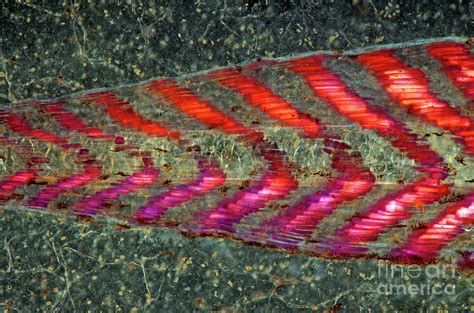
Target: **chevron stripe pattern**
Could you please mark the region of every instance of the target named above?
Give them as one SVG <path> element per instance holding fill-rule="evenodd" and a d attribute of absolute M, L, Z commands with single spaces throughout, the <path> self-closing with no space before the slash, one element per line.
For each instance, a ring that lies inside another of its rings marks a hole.
<path fill-rule="evenodd" d="M 459 41 L 440 41 L 426 44 L 409 44 L 394 48 L 376 48 L 360 53 L 316 53 L 293 57 L 254 61 L 244 65 L 217 69 L 176 78 L 164 78 L 114 89 L 88 92 L 59 99 L 42 101 L 26 101 L 0 107 L 0 204 L 3 209 L 45 211 L 156 228 L 175 228 L 189 236 L 222 236 L 246 243 L 328 258 L 374 257 L 412 264 L 432 263 L 443 259 L 454 259 L 464 268 L 474 268 L 471 229 L 474 219 L 474 122 L 472 115 L 474 88 L 474 56 L 469 45 Z"/>

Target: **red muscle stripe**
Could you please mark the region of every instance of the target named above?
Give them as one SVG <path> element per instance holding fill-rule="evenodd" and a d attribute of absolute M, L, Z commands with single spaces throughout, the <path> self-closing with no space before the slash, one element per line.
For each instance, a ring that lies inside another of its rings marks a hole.
<path fill-rule="evenodd" d="M 105 133 L 99 128 L 95 128 L 89 127 L 79 118 L 74 114 L 69 112 L 64 109 L 64 102 L 60 101 L 55 102 L 49 102 L 41 103 L 42 110 L 52 116 L 59 124 L 65 128 L 70 131 L 75 131 L 81 133 L 85 133 L 88 137 L 93 138 L 101 138 L 110 139 L 114 136 Z"/>
<path fill-rule="evenodd" d="M 309 238 L 321 220 L 326 216 L 330 215 L 341 203 L 354 200 L 370 191 L 374 183 L 375 178 L 370 171 L 366 168 L 359 167 L 361 160 L 350 156 L 345 152 L 336 149 L 335 155 L 331 166 L 340 172 L 340 176 L 329 183 L 325 189 L 303 198 L 283 213 L 264 223 L 254 232 L 258 234 L 266 230 L 271 236 L 265 243 L 273 244 L 281 248 L 295 248 L 305 238 Z"/>
<path fill-rule="evenodd" d="M 139 208 L 137 212 L 134 215 L 134 219 L 142 223 L 149 223 L 158 221 L 170 208 L 178 206 L 190 200 L 195 197 L 204 195 L 225 182 L 225 174 L 220 170 L 216 164 L 211 164 L 206 167 L 203 162 L 199 162 L 199 166 L 201 170 L 201 176 L 190 184 L 177 186 L 165 192 L 154 197 L 145 205 Z"/>
<path fill-rule="evenodd" d="M 326 68 L 322 66 L 322 57 L 318 56 L 289 62 L 288 68 L 300 75 L 306 78 L 311 87 L 318 97 L 322 98 L 331 103 L 336 109 L 340 113 L 351 119 L 356 121 L 364 127 L 370 129 L 375 129 L 385 135 L 390 134 L 392 129 L 398 126 L 397 124 L 380 112 L 370 109 L 364 100 L 347 90 L 339 77 L 332 73 Z"/>
<path fill-rule="evenodd" d="M 366 101 L 348 89 L 339 77 L 323 65 L 324 56 L 314 56 L 293 61 L 288 62 L 287 67 L 296 73 L 304 77 L 314 92 L 316 96 L 325 100 L 329 103 L 342 115 L 360 124 L 364 128 L 376 130 L 382 136 L 390 136 L 398 139 L 391 139 L 392 145 L 398 148 L 412 158 L 419 164 L 425 166 L 434 166 L 443 160 L 437 154 L 432 151 L 428 145 L 422 145 L 415 143 L 421 140 L 411 133 L 401 123 L 394 120 L 382 111 L 369 106 Z"/>
<path fill-rule="evenodd" d="M 24 170 L 16 173 L 8 177 L 1 182 L 0 183 L 0 203 L 6 201 L 10 200 L 10 198 L 13 194 L 17 188 L 27 184 L 36 178 L 38 170 Z"/>
<path fill-rule="evenodd" d="M 293 179 L 286 165 L 278 154 L 267 155 L 271 160 L 271 164 L 261 180 L 255 183 L 250 187 L 239 192 L 232 197 L 224 200 L 215 208 L 209 211 L 196 213 L 195 217 L 198 222 L 198 228 L 193 231 L 200 233 L 206 233 L 216 231 L 224 231 L 232 234 L 235 232 L 234 228 L 234 224 L 238 223 L 242 218 L 263 208 L 269 201 L 282 198 L 289 194 L 291 190 L 295 189 L 298 185 L 297 181 Z"/>
<path fill-rule="evenodd" d="M 45 131 L 33 128 L 26 122 L 18 116 L 12 113 L 0 110 L 0 121 L 3 121 L 12 131 L 24 136 L 29 137 L 33 139 L 37 139 L 57 145 L 66 145 L 68 141 L 54 134 Z"/>
<path fill-rule="evenodd" d="M 105 204 L 108 202 L 135 191 L 148 186 L 154 183 L 158 175 L 159 171 L 153 168 L 146 167 L 140 172 L 136 173 L 131 176 L 107 189 L 98 192 L 91 196 L 87 196 L 78 203 L 75 208 L 75 212 L 77 215 L 88 216 L 94 216 L 104 209 Z"/>
<path fill-rule="evenodd" d="M 391 143 L 416 161 L 420 167 L 419 170 L 427 172 L 428 177 L 411 184 L 399 192 L 385 197 L 370 207 L 358 217 L 354 217 L 349 223 L 336 231 L 336 240 L 329 244 L 333 253 L 356 253 L 365 252 L 366 248 L 361 247 L 357 244 L 376 240 L 381 233 L 396 225 L 401 221 L 410 217 L 414 206 L 432 203 L 447 193 L 450 186 L 441 184 L 446 175 L 442 167 L 442 159 L 426 145 L 420 145 L 415 142 L 421 141 L 413 134 L 409 133 L 403 124 L 395 121 L 383 112 L 375 109 L 370 106 L 360 97 L 347 89 L 341 79 L 322 64 L 324 56 L 316 56 L 288 62 L 288 68 L 305 78 L 316 95 L 329 103 L 340 113 L 350 119 L 355 121 L 365 128 L 373 129 L 383 136 L 393 137 Z"/>
<path fill-rule="evenodd" d="M 157 80 L 152 82 L 145 87 L 146 90 L 159 97 L 164 98 L 172 103 L 177 108 L 181 111 L 193 117 L 204 124 L 212 128 L 216 128 L 230 134 L 247 134 L 251 131 L 233 119 L 225 115 L 216 108 L 201 100 L 187 89 L 176 84 L 176 82 L 170 79 L 165 80 Z"/>
<path fill-rule="evenodd" d="M 52 184 L 49 185 L 45 188 L 37 195 L 28 202 L 28 206 L 29 205 L 33 207 L 43 208 L 47 208 L 49 203 L 55 199 L 61 194 L 68 190 L 72 190 L 79 187 L 84 185 L 100 177 L 101 171 L 101 166 L 98 164 L 85 164 L 83 173 L 67 177 L 61 180 L 61 182 Z"/>
<path fill-rule="evenodd" d="M 412 133 L 401 123 L 396 121 L 383 112 L 370 106 L 360 97 L 347 89 L 345 85 L 339 77 L 322 64 L 323 60 L 323 56 L 316 56 L 288 62 L 288 68 L 305 78 L 315 95 L 325 100 L 330 104 L 341 114 L 349 119 L 358 123 L 364 128 L 376 130 L 382 136 L 387 136 L 392 137 L 391 142 L 394 147 L 396 147 L 413 159 L 421 166 L 428 167 L 439 167 L 443 159 L 432 151 L 428 145 L 417 144 L 422 140 Z M 325 82 L 326 86 L 321 88 L 321 82 Z"/>
<path fill-rule="evenodd" d="M 373 205 L 363 213 L 351 219 L 348 224 L 339 229 L 335 233 L 336 242 L 331 247 L 333 252 L 337 254 L 357 254 L 368 249 L 362 248 L 358 244 L 377 240 L 378 236 L 389 228 L 412 216 L 417 207 L 429 204 L 448 194 L 450 185 L 441 184 L 440 175 L 436 173 L 407 186 L 407 187 L 396 193 L 383 198 Z"/>
<path fill-rule="evenodd" d="M 474 122 L 469 118 L 461 115 L 458 109 L 452 107 L 445 101 L 438 99 L 435 95 L 430 92 L 428 80 L 425 75 L 420 69 L 412 68 L 394 56 L 392 51 L 382 51 L 358 55 L 357 60 L 372 72 L 376 76 L 387 93 L 392 99 L 396 103 L 408 110 L 409 112 L 419 116 L 427 121 L 460 137 L 466 148 L 466 152 L 474 156 L 474 136 L 471 134 L 466 135 L 465 131 L 470 131 L 474 130 Z"/>
<path fill-rule="evenodd" d="M 316 194 L 307 197 L 270 221 L 262 224 L 254 233 L 266 232 L 269 226 L 274 227 L 270 231 L 271 237 L 267 243 L 274 243 L 281 247 L 289 248 L 293 247 L 304 237 L 309 237 L 321 219 L 332 212 L 342 202 L 352 200 L 368 192 L 373 186 L 374 177 L 368 169 L 363 170 L 358 168 L 357 164 L 349 164 L 342 159 L 352 159 L 348 154 L 336 148 L 332 166 L 341 172 L 341 177 L 329 184 L 328 188 L 321 192 L 324 195 Z M 306 136 L 311 137 L 321 136 L 327 138 L 320 130 L 321 128 L 317 121 L 301 113 L 284 99 L 273 93 L 271 89 L 241 74 L 237 70 L 227 69 L 215 72 L 209 76 L 225 86 L 241 94 L 247 102 L 267 113 L 270 117 L 275 118 L 292 127 L 303 128 Z"/>
<path fill-rule="evenodd" d="M 266 86 L 240 73 L 234 69 L 223 69 L 215 72 L 209 75 L 211 79 L 215 79 L 221 84 L 240 93 L 248 103 L 260 109 L 271 117 L 276 119 L 286 125 L 297 128 L 302 129 L 305 135 L 311 138 L 316 138 L 321 128 L 315 120 L 292 107 L 287 101 L 277 96 Z"/>
<path fill-rule="evenodd" d="M 278 151 L 266 150 L 260 146 L 255 152 L 269 161 L 270 165 L 262 180 L 250 187 L 225 200 L 216 208 L 204 213 L 198 212 L 196 216 L 198 224 L 191 226 L 193 232 L 199 233 L 217 231 L 234 232 L 233 225 L 249 214 L 255 212 L 265 206 L 270 200 L 285 197 L 293 189 L 297 187 L 297 182 L 292 178 L 287 165 Z M 201 100 L 189 90 L 176 84 L 173 80 L 159 80 L 147 85 L 146 89 L 157 96 L 165 98 L 181 111 L 193 117 L 207 126 L 218 129 L 229 134 L 242 134 L 244 140 L 249 141 L 255 149 L 260 144 L 264 143 L 263 135 L 251 128 L 247 128 L 226 115 L 206 102 Z M 267 148 L 273 148 L 266 144 Z"/>
<path fill-rule="evenodd" d="M 105 106 L 105 110 L 110 117 L 116 122 L 126 127 L 140 131 L 150 136 L 167 137 L 170 139 L 179 139 L 180 135 L 179 131 L 170 130 L 163 126 L 157 122 L 151 121 L 142 117 L 134 111 L 129 102 L 119 99 L 115 93 L 107 91 L 108 92 L 101 92 L 91 93 L 84 96 L 84 99 L 92 101 L 97 104 Z"/>
<path fill-rule="evenodd" d="M 436 259 L 441 249 L 443 248 L 459 234 L 464 231 L 463 226 L 471 226 L 474 222 L 474 194 L 470 194 L 463 200 L 447 208 L 437 217 L 431 222 L 424 226 L 423 228 L 417 229 L 409 235 L 405 244 L 391 251 L 390 255 L 395 258 L 402 261 L 411 261 L 414 259 L 420 259 L 427 261 Z"/>
<path fill-rule="evenodd" d="M 452 81 L 454 85 L 461 89 L 465 96 L 470 100 L 474 100 L 474 56 L 470 54 L 466 45 L 460 43 L 456 43 L 436 43 L 427 46 L 428 53 L 439 61 L 442 67 L 442 69 Z"/>

